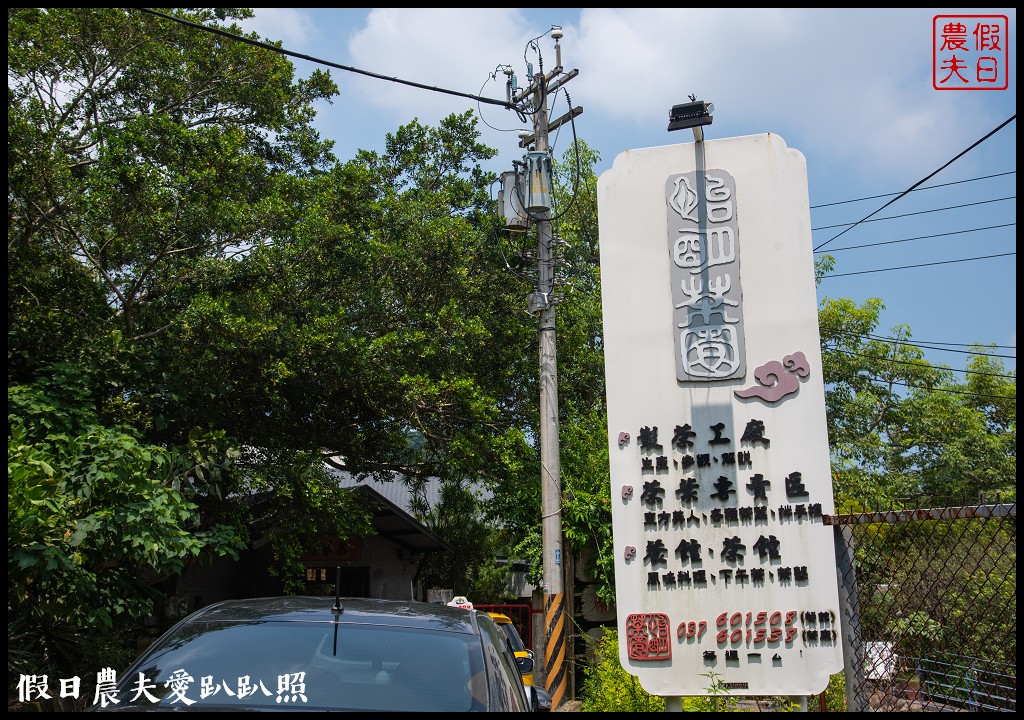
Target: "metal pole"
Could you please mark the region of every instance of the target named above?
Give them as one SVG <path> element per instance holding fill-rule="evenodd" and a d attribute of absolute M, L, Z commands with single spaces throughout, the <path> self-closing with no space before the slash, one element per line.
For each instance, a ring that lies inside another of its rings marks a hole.
<path fill-rule="evenodd" d="M 538 290 L 547 298 L 539 315 L 540 417 L 541 473 L 542 489 L 542 530 L 545 607 L 544 626 L 545 630 L 544 665 L 545 687 L 552 697 L 552 709 L 559 707 L 566 698 L 567 676 L 565 660 L 567 619 L 564 606 L 564 593 L 561 562 L 562 557 L 561 499 L 555 319 L 555 306 L 553 300 L 554 277 L 550 209 L 536 213 L 538 249 Z M 548 109 L 544 74 L 538 74 L 535 79 L 534 98 L 537 109 L 534 119 L 535 151 L 548 153 Z"/>
<path fill-rule="evenodd" d="M 847 712 L 862 712 L 868 709 L 867 695 L 864 676 L 863 641 L 861 634 L 859 600 L 857 586 L 852 530 L 849 525 L 833 525 L 834 551 L 837 567 L 840 610 L 840 627 L 843 634 L 841 640 L 843 649 L 845 689 Z"/>

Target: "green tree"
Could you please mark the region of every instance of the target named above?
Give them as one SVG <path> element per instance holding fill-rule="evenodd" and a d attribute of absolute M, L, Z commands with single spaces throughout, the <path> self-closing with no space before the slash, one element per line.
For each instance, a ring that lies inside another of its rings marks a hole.
<path fill-rule="evenodd" d="M 232 320 L 255 342 L 246 349 L 259 354 L 258 340 L 275 334 L 275 328 L 254 319 L 203 315 L 204 308 L 225 298 L 208 299 L 245 275 L 251 252 L 293 227 L 310 192 L 309 183 L 333 159 L 310 125 L 314 102 L 338 92 L 327 73 L 314 72 L 307 81 L 294 81 L 292 66 L 282 55 L 135 10 L 116 8 L 20 8 L 9 11 L 9 382 L 33 383 L 50 362 L 71 361 L 90 369 L 91 397 L 103 425 L 131 424 L 144 442 L 186 452 L 196 432 L 230 435 L 236 447 L 247 447 L 244 469 L 195 499 L 205 522 L 243 522 L 227 495 L 258 492 L 261 474 L 306 483 L 297 494 L 315 498 L 317 459 L 306 457 L 307 474 L 290 472 L 296 457 L 242 429 L 268 412 L 265 402 L 234 414 L 232 424 L 194 409 L 214 405 L 237 411 L 224 389 L 276 382 L 278 368 L 272 356 L 256 377 L 236 374 L 210 331 Z M 177 10 L 177 17 L 242 34 L 232 20 L 250 16 L 247 10 Z M 196 332 L 208 340 L 201 348 L 181 341 Z"/>
<path fill-rule="evenodd" d="M 423 492 L 415 492 L 412 510 L 433 532 L 445 539 L 452 548 L 451 552 L 427 554 L 419 560 L 418 577 L 425 587 L 451 588 L 455 595 L 467 596 L 475 603 L 501 603 L 516 599 L 508 594 L 511 576 L 508 564 L 499 567 L 497 560 L 508 544 L 505 538 L 507 531 L 494 526 L 488 520 L 479 497 L 473 488 L 451 481 L 440 485 L 440 497 L 432 507 Z"/>
<path fill-rule="evenodd" d="M 824 299 L 819 312 L 835 495 L 840 511 L 881 510 L 1013 501 L 1015 497 L 1015 372 L 1006 370 L 991 347 L 972 346 L 963 371 L 927 362 L 904 325 L 892 329 L 885 338 L 876 329 L 882 304 L 877 298 L 858 306 L 848 299 Z M 992 636 L 1015 638 L 1013 625 L 991 607 L 1011 608 L 1015 560 L 1013 532 L 983 522 L 962 519 L 867 526 L 856 547 L 859 586 L 870 589 L 860 600 L 865 637 L 888 638 L 902 656 L 940 658 L 951 652 L 1004 662 L 1015 655 L 1013 640 L 995 646 L 978 642 L 980 627 Z M 818 270 L 826 270 L 831 259 L 825 258 Z M 900 603 L 894 606 L 896 587 Z"/>
<path fill-rule="evenodd" d="M 614 602 L 614 580 L 611 548 L 611 516 L 607 450 L 607 434 L 596 188 L 597 178 L 593 170 L 600 156 L 579 140 L 555 163 L 552 217 L 553 240 L 551 252 L 556 269 L 552 299 L 556 304 L 558 407 L 562 528 L 566 549 L 586 564 L 584 570 L 596 576 L 599 598 L 610 604 Z M 529 391 L 522 418 L 533 453 L 521 464 L 521 476 L 530 479 L 505 488 L 490 501 L 491 512 L 503 522 L 511 542 L 510 556 L 528 561 L 527 581 L 539 586 L 543 580 L 540 484 L 532 479 L 539 478 L 539 368 L 537 362 L 537 320 L 530 318 L 527 330 L 533 335 L 523 372 L 523 387 Z M 517 286 L 521 306 L 527 294 L 536 290 L 536 232 L 506 232 L 499 238 L 510 276 Z"/>
<path fill-rule="evenodd" d="M 309 124 L 314 100 L 330 98 L 337 90 L 325 72 L 294 82 L 292 66 L 281 55 L 141 12 L 121 9 L 15 9 L 9 15 L 9 269 L 9 379 L 31 383 L 51 360 L 75 360 L 91 370 L 91 397 L 104 424 L 130 423 L 144 442 L 184 450 L 195 432 L 222 434 L 243 452 L 232 472 L 194 499 L 204 523 L 233 522 L 256 540 L 271 540 L 282 578 L 294 577 L 300 552 L 326 531 L 345 536 L 363 523 L 324 475 L 323 458 L 358 475 L 511 484 L 531 455 L 527 434 L 531 380 L 522 370 L 533 335 L 521 320 L 521 296 L 508 286 L 487 188 L 492 179 L 478 164 L 495 152 L 482 145 L 470 112 L 430 129 L 414 121 L 387 138 L 386 150 L 337 165 Z M 240 34 L 230 20 L 247 16 L 247 10 L 176 10 L 177 17 Z"/>
<path fill-rule="evenodd" d="M 152 585 L 174 574 L 205 553 L 236 556 L 244 540 L 229 524 L 200 527 L 195 497 L 218 483 L 238 453 L 216 436 L 194 437 L 190 454 L 141 443 L 132 427 L 102 426 L 89 400 L 89 387 L 82 367 L 55 366 L 50 376 L 30 385 L 9 385 L 8 512 L 8 578 L 9 672 L 22 673 L 69 672 L 73 675 L 81 659 L 95 659 L 91 647 L 113 628 L 154 612 Z"/>
<path fill-rule="evenodd" d="M 1007 500 L 1015 498 L 1015 443 L 1016 439 L 1015 392 L 1015 373 L 1007 371 L 1001 362 L 993 357 L 996 348 L 976 345 L 967 360 L 964 379 L 954 379 L 953 374 L 944 370 L 934 386 L 914 386 L 904 404 L 907 408 L 906 419 L 900 427 L 891 430 L 894 447 L 906 449 L 893 459 L 894 467 L 916 472 L 921 492 L 932 497 L 971 500 L 1000 497 Z"/>
<path fill-rule="evenodd" d="M 961 379 L 948 367 L 928 363 L 922 350 L 913 344 L 909 327 L 897 325 L 885 338 L 876 331 L 883 302 L 873 298 L 859 306 L 845 298 L 824 298 L 819 311 L 829 435 L 836 495 L 841 502 L 874 508 L 889 506 L 897 500 L 925 494 L 949 502 L 977 501 L 978 495 L 1012 497 L 1015 492 L 1015 374 L 1009 371 L 983 346 L 974 346 Z"/>
<path fill-rule="evenodd" d="M 562 161 L 555 164 L 556 227 L 561 241 L 557 251 L 560 264 L 557 314 L 560 435 L 563 497 L 563 532 L 567 546 L 579 557 L 586 559 L 585 571 L 597 581 L 597 597 L 611 606 L 614 602 L 614 564 L 612 552 L 610 479 L 608 467 L 608 437 L 600 275 L 600 253 L 597 220 L 597 177 L 593 169 L 601 157 L 580 140 L 563 153 Z"/>
<path fill-rule="evenodd" d="M 205 371 L 220 364 L 214 343 L 196 351 L 208 364 L 184 363 L 181 339 L 212 293 L 236 279 L 254 249 L 292 228 L 331 149 L 310 129 L 313 102 L 337 91 L 325 72 L 296 83 L 290 63 L 277 53 L 196 30 L 141 11 L 115 8 L 14 8 L 9 11 L 8 373 L 9 377 L 9 460 L 12 528 L 9 546 L 10 610 L 24 648 L 57 663 L 56 645 L 36 643 L 31 628 L 64 627 L 86 634 L 139 616 L 160 579 L 177 572 L 205 547 L 227 552 L 251 531 L 256 539 L 270 529 L 294 558 L 297 542 L 330 528 L 341 532 L 362 519 L 329 501 L 340 493 L 323 475 L 322 463 L 301 443 L 252 445 L 261 436 L 240 432 L 266 405 L 228 423 L 211 421 L 193 408 L 218 404 L 221 378 L 247 388 L 255 378 Z M 33 427 L 18 397 L 49 393 L 58 377 L 77 394 Z M 229 20 L 248 16 L 245 10 L 177 10 L 179 17 L 241 33 Z M 270 493 L 289 499 L 259 514 L 238 498 Z M 273 334 L 273 329 L 250 322 L 246 329 L 254 336 Z M 50 591 L 53 600 L 39 600 L 26 584 Z M 94 556 L 109 553 L 109 567 Z"/>
<path fill-rule="evenodd" d="M 8 336 L 18 341 L 8 348 L 13 372 L 23 379 L 42 363 L 108 348 L 120 338 L 138 356 L 177 319 L 187 289 L 211 267 L 228 263 L 240 250 L 265 240 L 275 227 L 286 227 L 295 216 L 301 175 L 328 159 L 329 144 L 320 142 L 309 126 L 313 102 L 338 91 L 325 73 L 314 73 L 308 81 L 292 82 L 292 67 L 282 56 L 133 10 L 114 8 L 17 8 L 9 11 L 9 258 L 17 261 L 9 295 L 21 310 Z M 66 305 L 54 311 L 34 293 L 51 262 L 66 273 L 49 279 L 84 298 L 87 306 Z M 249 15 L 247 11 L 199 10 L 179 14 L 190 21 L 212 23 Z M 38 340 L 53 328 L 75 344 L 48 349 Z M 103 298 L 106 312 L 95 306 Z"/>

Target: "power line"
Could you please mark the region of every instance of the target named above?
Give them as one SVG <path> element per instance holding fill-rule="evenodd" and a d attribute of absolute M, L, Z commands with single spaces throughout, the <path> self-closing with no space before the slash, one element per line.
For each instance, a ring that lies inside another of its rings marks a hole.
<path fill-rule="evenodd" d="M 823 247 L 858 225 L 867 220 L 882 210 L 898 200 L 943 170 L 964 155 L 985 141 L 1011 122 L 1015 120 L 1017 114 L 1013 114 L 1012 116 L 967 148 L 958 154 L 942 166 L 925 177 L 876 210 L 871 213 L 861 220 L 847 228 L 820 245 L 814 248 L 814 251 L 818 251 Z"/>
<path fill-rule="evenodd" d="M 848 355 L 914 367 L 921 369 L 945 369 L 953 372 L 1001 378 L 1015 380 L 1017 376 L 990 372 L 961 369 L 937 367 L 926 361 L 920 361 L 926 363 L 923 365 L 919 362 L 915 362 L 880 356 L 860 353 L 840 348 L 832 348 L 832 352 L 839 352 Z"/>
<path fill-rule="evenodd" d="M 895 270 L 916 268 L 929 266 L 949 264 L 985 259 L 1009 256 L 1016 256 L 1015 252 L 975 257 L 920 264 L 883 268 L 845 273 L 831 273 L 820 276 L 820 279 L 824 279 L 838 277 L 865 274 Z"/>
<path fill-rule="evenodd" d="M 851 337 L 869 339 L 899 345 L 937 350 L 941 351 L 983 356 L 1015 359 L 1015 356 L 980 352 L 950 348 L 936 347 L 942 345 L 954 345 L 960 347 L 974 347 L 979 346 L 1006 349 L 1015 349 L 1015 346 L 999 345 L 992 343 L 956 343 L 932 341 L 924 341 L 912 342 L 899 340 L 895 338 L 867 333 L 861 334 L 841 331 L 837 331 L 835 334 Z"/>
<path fill-rule="evenodd" d="M 967 350 L 961 350 L 953 348 L 948 348 L 940 347 L 923 343 L 906 343 L 921 349 L 925 349 L 937 351 L 988 357 L 1010 359 L 1016 360 L 1016 356 L 996 353 L 990 353 Z M 996 348 L 1002 348 L 1015 349 L 1015 346 L 1003 346 L 995 345 Z M 875 338 L 880 340 L 882 338 Z"/>
<path fill-rule="evenodd" d="M 933 234 L 895 240 L 883 241 L 875 243 L 869 243 L 861 245 L 849 246 L 838 248 L 832 248 L 828 252 L 833 253 L 845 250 L 859 249 L 899 243 L 923 239 L 935 238 L 981 231 L 1015 226 L 1016 222 L 997 225 Z"/>
<path fill-rule="evenodd" d="M 483 103 L 496 105 L 509 109 L 516 109 L 515 105 L 504 100 L 499 100 L 423 84 L 394 77 L 387 76 L 284 49 L 264 42 L 258 41 L 217 28 L 190 21 L 147 8 L 137 8 L 142 11 L 171 21 L 265 49 L 276 53 L 309 61 L 315 63 L 379 79 L 406 85 L 418 88 L 471 99 Z"/>
<path fill-rule="evenodd" d="M 1015 396 L 1009 396 L 986 394 L 940 387 L 931 387 L 924 385 L 919 385 L 893 380 L 874 377 L 874 376 L 863 375 L 858 377 L 881 383 L 897 385 L 909 388 L 927 390 L 931 392 L 937 392 L 962 395 L 981 398 L 1011 400 L 1016 401 Z"/>
<path fill-rule="evenodd" d="M 961 343 L 937 341 L 920 341 L 916 343 L 903 342 L 886 336 L 881 336 L 869 334 L 865 334 L 864 337 L 902 344 L 912 345 L 923 343 L 933 346 L 950 345 L 961 347 L 974 347 L 978 346 L 999 348 L 1006 349 L 1015 349 L 1016 346 L 993 344 L 995 343 Z"/>
<path fill-rule="evenodd" d="M 917 188 L 914 192 L 918 192 L 923 190 L 940 188 L 949 186 L 1009 175 L 1017 173 L 1015 170 L 956 181 Z M 827 203 L 815 205 L 811 205 L 809 209 L 814 209 L 852 203 L 872 199 L 878 199 L 897 195 L 900 193 L 889 193 Z"/>
<path fill-rule="evenodd" d="M 947 352 L 987 357 L 1010 359 L 1016 360 L 1016 356 L 1003 354 L 979 352 L 967 350 L 960 350 L 952 348 L 946 348 L 920 343 L 914 345 L 921 349 L 925 349 L 943 352 Z M 1008 348 L 1015 349 L 1015 346 L 1002 346 L 996 345 L 993 347 L 1002 348 Z"/>
<path fill-rule="evenodd" d="M 882 221 L 948 210 L 957 209 L 1006 200 L 1015 199 L 1016 196 L 1008 196 L 1006 197 L 998 198 L 951 206 L 949 206 L 885 217 L 868 220 L 864 219 L 851 223 L 842 223 L 831 225 L 812 228 L 812 231 L 848 226 L 853 226 L 861 223 Z"/>

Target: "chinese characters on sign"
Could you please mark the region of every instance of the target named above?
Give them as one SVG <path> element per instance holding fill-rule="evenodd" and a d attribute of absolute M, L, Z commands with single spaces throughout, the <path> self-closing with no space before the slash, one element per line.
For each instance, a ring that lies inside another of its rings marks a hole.
<path fill-rule="evenodd" d="M 708 381 L 742 377 L 744 373 L 743 329 L 739 271 L 739 241 L 736 217 L 735 181 L 726 171 L 716 170 L 699 176 L 694 172 L 673 176 L 668 179 L 668 200 L 670 232 L 671 276 L 676 334 L 676 359 L 678 379 Z"/>
<path fill-rule="evenodd" d="M 695 434 L 687 423 L 674 429 L 673 446 L 683 454 L 672 459 L 673 468 L 684 471 L 671 500 L 666 498 L 666 491 L 653 469 L 668 469 L 668 457 L 659 453 L 653 460 L 649 454 L 641 455 L 642 471 L 651 478 L 644 482 L 636 511 L 642 513 L 644 529 L 657 534 L 659 530 L 698 528 L 710 524 L 716 528 L 752 530 L 765 527 L 771 522 L 821 521 L 821 503 L 805 503 L 808 493 L 797 470 L 784 477 L 786 504 L 771 509 L 767 504 L 772 482 L 760 473 L 749 473 L 749 480 L 739 492 L 744 496 L 739 502 L 734 481 L 725 475 L 718 475 L 706 492 L 712 508 L 709 513 L 696 514 L 693 508 L 699 506 L 701 484 L 697 473 L 703 469 L 709 478 L 716 473 L 715 467 L 752 469 L 751 451 L 730 451 L 730 439 L 722 436 L 723 422 L 710 427 L 716 436 L 709 443 L 720 443 L 723 451 L 718 455 L 690 452 Z M 668 549 L 660 537 L 647 540 L 644 564 L 651 566 L 646 580 L 650 589 L 681 586 L 699 588 L 720 577 L 727 588 L 731 582 L 762 584 L 769 580 L 807 582 L 807 567 L 774 567 L 769 564 L 781 558 L 777 536 L 761 534 L 750 544 L 763 566 L 749 569 L 735 566 L 744 559 L 747 547 L 737 535 L 725 537 L 718 552 L 719 565 L 709 578 L 703 565 L 705 556 L 698 539 L 684 537 L 673 550 L 673 562 L 669 562 Z M 742 440 L 770 445 L 761 421 L 751 420 L 744 432 Z M 658 428 L 643 427 L 638 436 L 656 443 Z M 646 452 L 663 450 L 661 445 L 648 445 Z M 681 568 L 674 572 L 670 569 L 678 558 Z M 632 487 L 625 486 L 623 496 L 632 495 Z M 706 554 L 715 558 L 715 548 L 708 548 Z M 767 579 L 765 564 L 769 563 Z"/>
<path fill-rule="evenodd" d="M 806 587 L 811 580 L 807 565 L 787 563 L 791 554 L 799 557 L 801 547 L 785 548 L 773 528 L 795 523 L 822 523 L 822 503 L 812 501 L 800 470 L 795 469 L 775 479 L 756 471 L 754 456 L 770 452 L 771 440 L 761 419 L 750 419 L 735 445 L 725 422 L 710 424 L 705 432 L 707 452 L 694 451 L 699 434 L 688 424 L 676 425 L 667 452 L 656 426 L 641 426 L 636 433 L 640 454 L 638 477 L 643 489 L 624 484 L 619 494 L 629 512 L 640 514 L 645 535 L 642 555 L 635 546 L 626 545 L 623 555 L 627 567 L 635 570 L 626 582 L 645 582 L 648 593 L 697 593 L 692 600 L 694 607 L 706 606 L 699 594 L 717 586 L 718 593 L 732 594 L 745 588 Z M 720 612 L 713 622 L 708 618 L 679 621 L 674 636 L 690 645 L 715 643 L 726 659 L 740 663 L 739 650 L 745 650 L 744 661 L 760 662 L 762 651 L 793 647 L 810 648 L 839 643 L 835 608 L 770 609 Z M 635 613 L 627 617 L 627 656 L 638 663 L 672 658 L 670 616 L 660 613 Z M 704 649 L 702 660 L 713 663 L 717 658 L 716 649 Z M 715 545 L 703 545 L 707 537 L 716 537 Z M 715 632 L 705 634 L 710 623 Z M 747 482 L 733 480 L 742 476 Z"/>
<path fill-rule="evenodd" d="M 1003 90 L 1008 89 L 1009 57 L 1008 17 L 1004 15 L 936 15 L 933 19 L 933 87 L 938 90 Z"/>
<path fill-rule="evenodd" d="M 137 704 L 143 696 L 150 703 L 156 704 L 161 702 L 161 696 L 170 705 L 192 706 L 197 700 L 187 694 L 195 680 L 185 669 L 176 669 L 162 685 L 163 691 L 158 689 L 158 684 L 140 672 L 131 689 L 130 701 Z M 208 676 L 200 678 L 198 698 L 203 700 L 222 693 L 222 698 L 230 697 L 238 702 L 259 692 L 266 697 L 274 696 L 261 679 L 252 680 L 249 675 L 238 677 L 234 683 Z M 277 675 L 275 703 L 307 703 L 304 672 Z M 29 675 L 21 674 L 18 682 L 19 702 L 30 702 L 52 698 L 47 674 Z M 93 704 L 104 708 L 121 702 L 116 696 L 117 673 L 111 668 L 105 668 L 98 672 Z M 60 689 L 58 697 L 78 699 L 82 680 L 76 676 L 60 680 Z"/>

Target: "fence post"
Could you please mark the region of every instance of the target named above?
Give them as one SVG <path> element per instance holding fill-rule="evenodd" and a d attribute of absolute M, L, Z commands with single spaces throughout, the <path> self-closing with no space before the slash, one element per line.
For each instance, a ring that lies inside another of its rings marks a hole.
<path fill-rule="evenodd" d="M 974 659 L 972 658 L 965 672 L 965 677 L 968 693 L 968 705 L 976 710 L 980 710 L 980 704 L 977 695 L 977 685 L 974 680 L 976 676 Z"/>
<path fill-rule="evenodd" d="M 857 591 L 851 528 L 847 525 L 833 525 L 834 551 L 837 567 L 844 664 L 845 692 L 848 712 L 862 712 L 866 710 L 863 662 L 859 662 L 863 644 L 860 629 L 859 601 Z"/>

